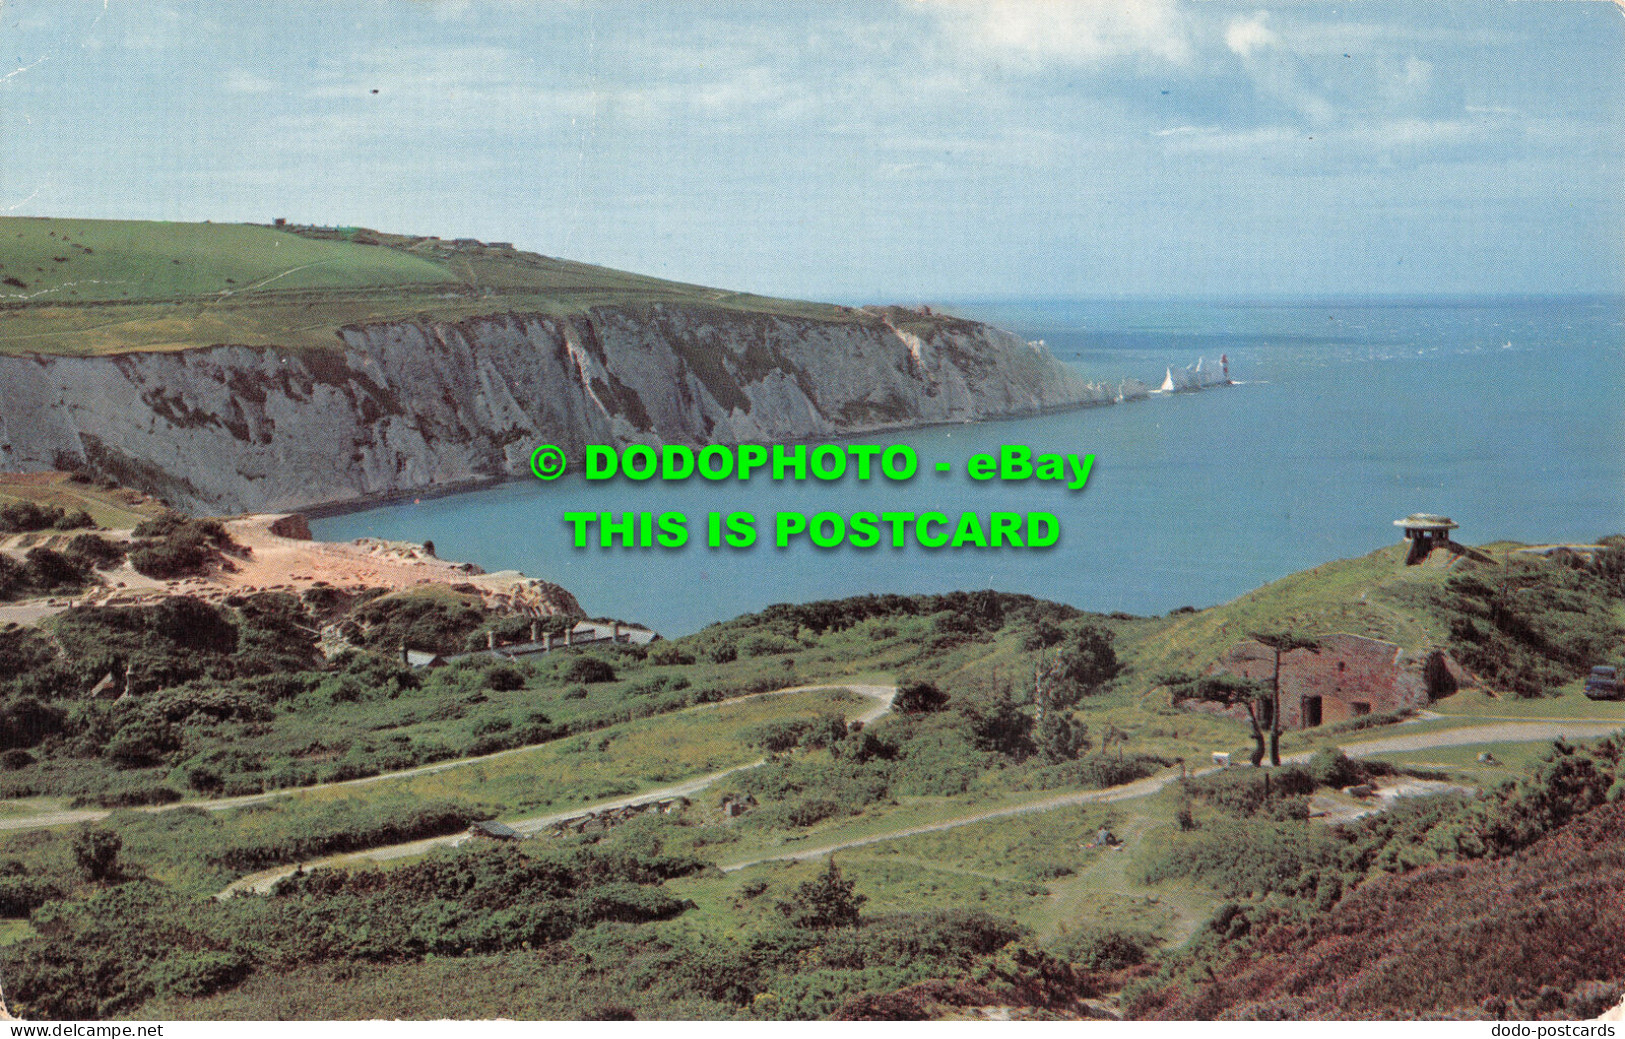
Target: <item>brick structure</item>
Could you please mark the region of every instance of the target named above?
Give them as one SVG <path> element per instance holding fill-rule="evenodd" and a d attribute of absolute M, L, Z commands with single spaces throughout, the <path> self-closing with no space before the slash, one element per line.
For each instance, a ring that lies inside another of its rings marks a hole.
<path fill-rule="evenodd" d="M 1350 720 L 1364 715 L 1424 706 L 1472 682 L 1472 675 L 1439 649 L 1409 652 L 1390 642 L 1349 634 L 1319 636 L 1319 648 L 1288 651 L 1281 656 L 1281 709 L 1283 729 L 1298 729 Z M 1275 650 L 1250 639 L 1231 648 L 1206 673 L 1229 674 L 1269 684 L 1275 668 Z M 1226 711 L 1244 717 L 1243 708 Z"/>

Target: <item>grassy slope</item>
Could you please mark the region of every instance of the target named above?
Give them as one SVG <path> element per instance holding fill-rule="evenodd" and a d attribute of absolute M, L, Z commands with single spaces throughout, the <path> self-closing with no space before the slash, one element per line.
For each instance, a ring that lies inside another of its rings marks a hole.
<path fill-rule="evenodd" d="M 1449 634 L 1439 618 L 1399 598 L 1396 593 L 1415 585 L 1441 586 L 1452 571 L 1447 558 L 1438 553 L 1419 566 L 1404 566 L 1405 546 L 1395 544 L 1360 557 L 1335 561 L 1282 578 L 1218 607 L 1173 618 L 1164 629 L 1145 638 L 1137 649 L 1136 662 L 1148 676 L 1165 671 L 1199 672 L 1254 631 L 1290 630 L 1318 634 L 1342 632 L 1389 640 L 1411 650 L 1442 645 Z M 1500 558 L 1516 545 L 1494 544 L 1477 549 L 1491 558 Z"/>
<path fill-rule="evenodd" d="M 873 914 L 949 906 L 979 908 L 1017 918 L 1045 942 L 1083 925 L 1149 930 L 1173 946 L 1189 936 L 1217 903 L 1213 893 L 1184 882 L 1147 885 L 1134 880 L 1136 864 L 1174 832 L 1175 791 L 1159 797 L 995 821 L 940 833 L 894 839 L 840 853 L 843 868 L 869 898 Z M 1405 568 L 1396 549 L 1387 549 L 1295 575 L 1219 608 L 1166 619 L 1109 620 L 1131 672 L 1114 689 L 1086 701 L 1081 712 L 1097 737 L 1109 722 L 1130 731 L 1127 750 L 1184 753 L 1240 736 L 1240 728 L 1225 720 L 1176 714 L 1143 693 L 1152 675 L 1178 653 L 1186 668 L 1246 633 L 1262 626 L 1363 631 L 1418 646 L 1443 634 L 1426 614 L 1384 600 L 1384 591 L 1444 579 L 1447 571 L 1435 567 Z M 684 716 L 650 719 L 524 754 L 490 770 L 481 768 L 377 785 L 366 798 L 407 796 L 478 800 L 506 811 L 553 805 L 740 759 L 738 727 L 688 711 Z M 673 882 L 672 888 L 698 905 L 669 927 L 741 936 L 773 919 L 771 904 L 814 873 L 819 863 L 769 863 L 724 876 L 708 874 Z M 754 835 L 743 831 L 720 847 L 694 849 L 718 861 L 736 860 L 757 844 L 818 843 L 832 833 L 883 829 L 942 813 L 941 799 L 903 798 L 793 834 Z M 925 635 L 925 618 L 898 622 L 895 638 L 875 641 L 871 625 L 829 634 L 796 652 L 797 673 L 887 664 L 890 652 Z M 1525 768 L 1540 744 L 1491 746 L 1504 765 L 1477 768 L 1476 748 L 1451 748 L 1392 758 L 1490 784 Z M 1446 725 L 1481 716 L 1593 716 L 1618 705 L 1592 705 L 1569 690 L 1561 698 L 1509 703 L 1471 694 L 1447 703 L 1460 717 L 1426 725 Z M 936 677 L 952 676 L 973 686 L 996 665 L 1005 676 L 1026 670 L 1017 641 L 1008 632 L 992 643 L 973 644 L 953 653 Z M 355 981 L 371 994 L 323 985 L 317 1004 L 328 1009 L 353 996 L 364 1009 L 387 997 L 388 983 L 369 974 Z M 213 1012 L 242 1013 L 277 985 L 259 978 L 238 992 L 210 1001 Z M 646 827 L 672 850 L 688 850 L 681 823 L 651 817 L 614 839 L 636 840 L 631 830 Z M 1109 855 L 1081 847 L 1102 821 L 1129 839 L 1128 851 Z M 980 801 L 1001 800 L 997 782 L 954 801 L 955 814 Z M 329 798 L 318 794 L 272 810 L 281 813 L 316 809 Z M 508 969 L 514 958 L 496 958 L 457 970 Z M 806 710 L 802 703 L 761 701 L 771 713 Z M 42 838 L 4 839 L 4 852 L 28 856 L 19 845 Z M 190 871 L 177 862 L 165 879 L 181 878 Z M 211 1012 L 200 1002 L 188 1012 Z"/>
<path fill-rule="evenodd" d="M 333 348 L 338 329 L 348 324 L 427 317 L 446 321 L 510 312 L 579 313 L 598 305 L 633 306 L 662 302 L 697 304 L 741 312 L 846 321 L 875 319 L 850 309 L 708 289 L 489 245 L 460 249 L 438 239 L 357 230 L 340 233 L 240 225 L 0 217 L 0 354 L 103 354 L 139 350 L 173 350 L 227 343 L 297 349 Z"/>
<path fill-rule="evenodd" d="M 162 513 L 163 509 L 155 500 L 140 492 L 122 488 L 106 488 L 73 480 L 68 473 L 46 472 L 28 474 L 0 473 L 0 506 L 26 500 L 45 505 L 56 505 L 68 511 L 83 509 L 99 527 L 112 530 L 127 529 Z"/>

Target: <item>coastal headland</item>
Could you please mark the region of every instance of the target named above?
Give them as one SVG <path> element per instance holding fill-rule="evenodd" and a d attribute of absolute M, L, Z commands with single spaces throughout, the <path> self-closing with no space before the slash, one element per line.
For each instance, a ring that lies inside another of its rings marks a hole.
<path fill-rule="evenodd" d="M 889 429 L 1022 415 L 1142 397 L 1144 386 L 1093 384 L 1056 360 L 1041 343 L 923 307 L 844 307 L 756 297 L 645 278 L 493 245 L 347 229 L 0 218 L 8 247 L 56 260 L 5 291 L 0 310 L 0 468 L 20 471 L 77 470 L 156 495 L 175 507 L 202 513 L 270 512 L 442 490 L 523 475 L 536 443 L 554 444 L 578 461 L 589 444 L 730 444 L 817 440 Z"/>

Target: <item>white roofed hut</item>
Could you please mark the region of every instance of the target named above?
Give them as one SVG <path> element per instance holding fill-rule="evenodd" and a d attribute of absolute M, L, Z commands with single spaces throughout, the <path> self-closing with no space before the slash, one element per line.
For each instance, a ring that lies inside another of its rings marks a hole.
<path fill-rule="evenodd" d="M 1411 548 L 1406 560 L 1406 565 L 1414 565 L 1424 560 L 1434 548 L 1449 546 L 1451 542 L 1450 531 L 1459 528 L 1458 524 L 1448 517 L 1434 514 L 1416 513 L 1402 519 L 1394 521 L 1394 525 L 1404 529 L 1404 539 L 1411 542 Z"/>

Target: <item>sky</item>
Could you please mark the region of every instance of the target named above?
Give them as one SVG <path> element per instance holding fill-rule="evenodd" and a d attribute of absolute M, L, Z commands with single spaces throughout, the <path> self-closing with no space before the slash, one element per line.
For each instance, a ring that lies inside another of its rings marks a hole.
<path fill-rule="evenodd" d="M 868 0 L 862 3 L 370 2 L 195 4 L 147 0 L 0 0 L 0 214 L 335 224 L 512 242 L 539 252 L 732 289 L 851 302 L 1143 295 L 1614 293 L 1625 287 L 1625 9 L 1608 2 L 1227 3 L 1216 0 Z"/>

